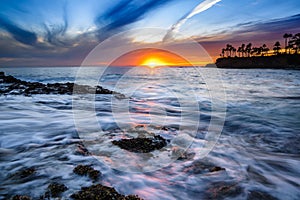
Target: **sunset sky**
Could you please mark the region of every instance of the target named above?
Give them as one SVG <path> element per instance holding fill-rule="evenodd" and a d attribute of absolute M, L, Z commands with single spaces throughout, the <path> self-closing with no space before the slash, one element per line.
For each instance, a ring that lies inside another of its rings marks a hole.
<path fill-rule="evenodd" d="M 129 30 L 128 34 L 122 34 L 122 37 L 112 41 L 105 48 L 103 54 L 108 54 L 122 46 L 130 46 L 134 49 L 140 49 L 134 53 L 128 52 L 127 56 L 118 61 L 117 65 L 134 65 L 145 64 L 146 60 L 157 59 L 158 65 L 160 58 L 162 63 L 178 65 L 186 59 L 177 57 L 160 50 L 156 52 L 155 48 L 143 50 L 139 48 L 146 48 L 148 44 L 161 46 L 162 42 L 170 44 L 177 44 L 177 48 L 185 48 L 185 43 L 192 40 L 199 43 L 214 61 L 220 53 L 221 48 L 228 43 L 238 46 L 242 43 L 252 42 L 255 47 L 265 43 L 269 46 L 273 45 L 277 40 L 284 44 L 282 36 L 285 33 L 300 33 L 300 0 L 294 0 L 183 0 L 122 0 L 118 1 L 104 0 L 88 0 L 84 1 L 76 0 L 51 0 L 46 1 L 34 0 L 21 1 L 17 0 L 1 0 L 0 13 L 0 66 L 55 66 L 80 65 L 88 54 L 100 43 L 108 40 L 116 34 Z M 202 65 L 210 61 L 200 53 L 197 57 L 197 52 L 190 52 L 193 64 Z M 145 28 L 159 28 L 163 30 L 160 34 L 140 30 Z M 106 65 L 110 62 L 103 60 L 89 63 Z M 195 51 L 188 48 L 184 51 Z"/>

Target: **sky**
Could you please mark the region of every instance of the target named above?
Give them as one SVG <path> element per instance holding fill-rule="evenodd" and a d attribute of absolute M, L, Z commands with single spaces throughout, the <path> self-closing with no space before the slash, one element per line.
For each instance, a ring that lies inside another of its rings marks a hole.
<path fill-rule="evenodd" d="M 214 61 L 219 55 L 222 48 L 228 43 L 238 46 L 242 43 L 252 43 L 255 47 L 266 43 L 270 48 L 277 40 L 284 44 L 283 33 L 290 33 L 294 34 L 300 32 L 300 0 L 183 0 L 100 0 L 41 0 L 0 0 L 0 66 L 77 66 L 82 64 L 84 60 L 94 48 L 103 43 L 107 44 L 100 50 L 102 60 L 93 59 L 88 65 L 107 65 L 112 63 L 120 65 L 137 65 L 145 63 L 145 60 L 153 59 L 166 60 L 166 64 L 183 65 L 181 61 L 187 60 L 196 65 L 202 65 Z M 207 59 L 203 52 L 198 54 L 194 49 L 185 44 L 191 41 L 201 45 L 201 51 L 205 51 L 211 59 Z M 173 45 L 174 51 L 167 54 L 161 44 Z M 124 57 L 124 49 L 118 53 L 118 49 L 129 46 L 135 53 L 125 52 L 128 56 Z M 111 62 L 111 51 L 116 55 L 120 55 L 120 61 Z M 174 56 L 174 52 L 181 52 L 185 51 L 185 58 L 180 55 Z M 151 28 L 162 31 L 151 31 Z M 149 43 L 152 48 L 149 52 Z M 157 46 L 157 51 L 155 54 L 155 46 Z"/>

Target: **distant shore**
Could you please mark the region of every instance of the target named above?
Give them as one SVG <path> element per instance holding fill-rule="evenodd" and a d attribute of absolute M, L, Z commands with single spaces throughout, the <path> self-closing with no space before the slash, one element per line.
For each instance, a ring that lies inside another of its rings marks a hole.
<path fill-rule="evenodd" d="M 228 68 L 245 69 L 255 68 L 276 69 L 295 69 L 300 70 L 300 55 L 298 54 L 278 54 L 280 55 L 266 56 L 244 57 L 234 57 L 218 58 L 215 63 L 218 68 Z"/>

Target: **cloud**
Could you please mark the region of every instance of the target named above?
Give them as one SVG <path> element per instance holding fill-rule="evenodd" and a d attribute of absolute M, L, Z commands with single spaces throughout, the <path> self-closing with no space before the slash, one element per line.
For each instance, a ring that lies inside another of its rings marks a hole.
<path fill-rule="evenodd" d="M 221 1 L 222 0 L 205 0 L 199 4 L 191 11 L 184 16 L 174 24 L 173 24 L 171 28 L 167 33 L 164 38 L 163 41 L 165 41 L 169 40 L 173 38 L 173 33 L 177 31 L 187 20 L 200 13 L 210 8 L 217 3 Z"/>
<path fill-rule="evenodd" d="M 1 27 L 7 31 L 13 38 L 22 43 L 28 45 L 32 45 L 36 44 L 37 40 L 37 35 L 33 32 L 31 32 L 22 28 L 15 24 L 5 17 L 1 15 L 0 16 L 0 27 Z"/>
<path fill-rule="evenodd" d="M 68 28 L 67 8 L 67 6 L 66 2 L 63 6 L 63 17 L 62 15 L 63 20 L 63 24 L 59 25 L 51 25 L 51 29 L 48 25 L 44 24 L 44 27 L 46 32 L 46 36 L 47 42 L 48 42 L 53 45 L 62 46 L 67 46 L 71 45 L 66 42 L 68 41 L 64 39 L 62 40 L 59 38 L 65 36 L 65 34 Z"/>
<path fill-rule="evenodd" d="M 243 43 L 247 43 L 251 42 L 253 45 L 259 45 L 266 44 L 271 48 L 276 41 L 283 41 L 283 33 L 290 33 L 295 34 L 300 32 L 300 26 L 299 28 L 300 20 L 300 14 L 297 15 L 289 16 L 288 17 L 269 20 L 263 21 L 252 21 L 241 23 L 231 27 L 227 27 L 225 31 L 225 29 L 208 36 L 204 37 L 200 36 L 194 39 L 204 46 L 211 56 L 215 57 L 219 55 L 219 51 L 228 43 L 229 43 L 235 46 L 239 46 Z"/>
<path fill-rule="evenodd" d="M 126 26 L 139 20 L 147 13 L 152 10 L 169 2 L 173 0 L 149 0 L 139 1 L 123 0 L 108 11 L 102 15 L 97 17 L 95 22 L 98 27 L 97 35 L 99 40 L 101 41 L 105 39 L 116 32 L 120 30 Z"/>
<path fill-rule="evenodd" d="M 300 18 L 300 14 L 296 15 L 290 16 L 283 18 L 275 19 L 267 21 L 261 22 L 250 22 L 236 25 L 236 27 L 239 27 L 239 32 L 247 32 L 245 31 L 252 32 L 258 31 L 269 32 L 277 32 L 292 31 L 293 29 L 297 30 L 298 29 L 299 31 Z"/>

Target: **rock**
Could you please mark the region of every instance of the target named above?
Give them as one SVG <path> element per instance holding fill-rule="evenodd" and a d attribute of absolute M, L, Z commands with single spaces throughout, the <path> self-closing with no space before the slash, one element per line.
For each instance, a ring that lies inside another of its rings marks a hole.
<path fill-rule="evenodd" d="M 184 169 L 184 172 L 188 173 L 199 174 L 211 172 L 214 172 L 226 170 L 226 169 L 219 166 L 215 166 L 214 164 L 209 161 L 205 159 L 201 160 L 197 160 L 195 161 Z"/>
<path fill-rule="evenodd" d="M 11 177 L 19 179 L 17 178 L 21 178 L 20 179 L 28 177 L 34 174 L 36 170 L 35 169 L 34 167 L 29 167 L 31 168 L 27 168 L 17 171 L 15 174 L 11 175 Z"/>
<path fill-rule="evenodd" d="M 278 200 L 278 199 L 269 194 L 265 192 L 259 191 L 249 191 L 248 193 L 247 200 Z"/>
<path fill-rule="evenodd" d="M 211 168 L 208 170 L 211 172 L 221 171 L 226 169 L 218 166 L 216 166 Z"/>
<path fill-rule="evenodd" d="M 48 199 L 52 197 L 53 198 L 59 197 L 64 191 L 68 190 L 68 189 L 64 184 L 56 183 L 57 182 L 49 184 L 47 189 L 49 190 L 45 193 L 44 198 L 48 198 Z"/>
<path fill-rule="evenodd" d="M 204 199 L 214 199 L 218 200 L 219 199 L 232 198 L 237 196 L 243 193 L 243 189 L 236 183 L 220 182 L 214 182 L 216 183 L 212 183 L 206 190 L 205 194 L 206 198 Z"/>
<path fill-rule="evenodd" d="M 183 154 L 182 152 L 178 158 L 178 160 L 192 160 L 196 154 L 194 152 L 190 152 L 184 151 Z"/>
<path fill-rule="evenodd" d="M 88 175 L 92 180 L 97 180 L 101 174 L 101 172 L 92 168 L 91 166 L 87 165 L 80 165 L 76 166 L 73 170 L 74 173 L 82 176 L 84 175 Z"/>
<path fill-rule="evenodd" d="M 82 155 L 85 156 L 91 155 L 91 153 L 87 150 L 89 149 L 85 148 L 85 147 L 81 142 L 79 145 L 78 143 L 76 150 L 76 154 Z"/>
<path fill-rule="evenodd" d="M 166 140 L 162 137 L 158 135 L 157 135 L 152 138 L 137 138 L 127 139 L 123 139 L 116 141 L 112 141 L 113 144 L 118 146 L 122 149 L 129 150 L 127 151 L 138 153 L 148 153 L 155 150 L 158 150 L 166 146 L 167 144 Z"/>
<path fill-rule="evenodd" d="M 71 199 L 72 198 L 76 200 L 95 200 L 104 199 L 123 200 L 142 200 L 142 199 L 135 195 L 130 195 L 126 196 L 118 193 L 114 188 L 101 185 L 102 184 L 96 184 L 98 185 L 93 185 L 89 187 L 82 187 L 80 191 L 71 195 Z"/>
<path fill-rule="evenodd" d="M 28 196 L 22 195 L 16 195 L 12 197 L 12 200 L 30 200 L 32 199 Z"/>
<path fill-rule="evenodd" d="M 22 81 L 12 76 L 7 76 L 2 72 L 0 75 L 0 83 L 2 83 L 7 84 L 1 89 L 0 90 L 0 94 L 15 94 L 13 95 L 22 94 L 29 96 L 35 94 L 63 94 L 72 95 L 73 93 L 78 94 L 116 94 L 121 95 L 121 94 L 111 91 L 100 86 L 92 87 L 93 86 L 84 85 L 80 85 L 72 83 L 66 82 L 68 83 L 61 83 L 45 84 L 37 82 L 32 82 Z"/>

